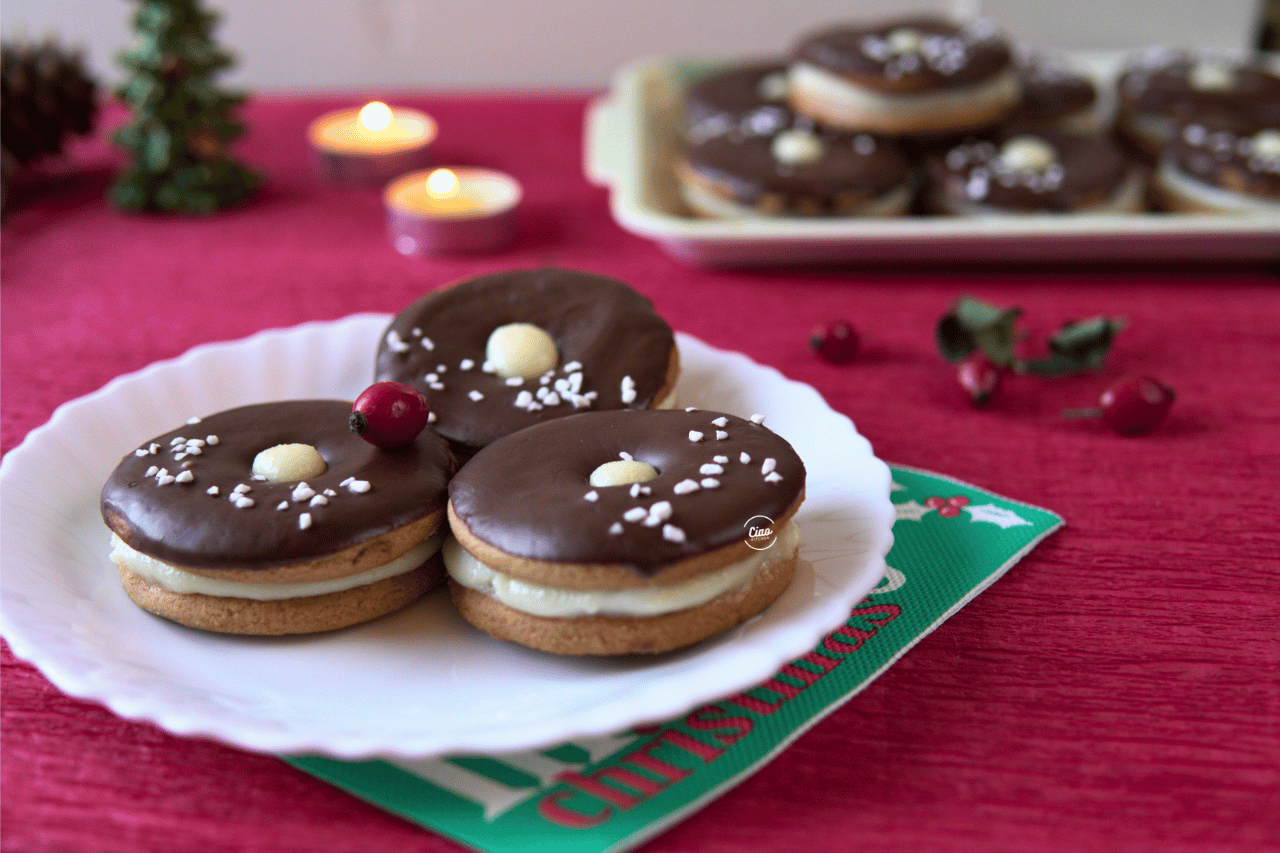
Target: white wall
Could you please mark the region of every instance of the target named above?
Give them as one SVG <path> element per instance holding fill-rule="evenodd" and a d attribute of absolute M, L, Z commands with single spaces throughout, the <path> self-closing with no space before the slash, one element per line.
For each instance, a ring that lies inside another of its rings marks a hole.
<path fill-rule="evenodd" d="M 478 0 L 206 0 L 225 14 L 217 38 L 238 54 L 240 62 L 225 82 L 264 91 L 402 88 L 602 87 L 617 67 L 641 55 L 744 56 L 783 52 L 798 33 L 832 22 L 923 9 L 976 10 L 1004 24 L 1012 34 L 1030 44 L 1067 49 L 1106 50 L 1165 44 L 1238 47 L 1252 42 L 1259 0 L 943 0 L 904 3 L 890 0 Z M 129 22 L 134 4 L 113 0 L 4 0 L 0 20 L 4 36 L 53 34 L 87 48 L 91 67 L 101 80 L 114 81 L 121 77 L 112 57 L 133 39 Z"/>

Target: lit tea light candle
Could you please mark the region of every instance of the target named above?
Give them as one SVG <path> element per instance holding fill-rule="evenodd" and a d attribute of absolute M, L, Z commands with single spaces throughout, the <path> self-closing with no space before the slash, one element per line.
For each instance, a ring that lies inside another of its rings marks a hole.
<path fill-rule="evenodd" d="M 317 169 L 322 178 L 349 183 L 382 183 L 396 176 L 425 165 L 427 149 L 437 136 L 437 125 L 429 115 L 416 110 L 391 106 L 375 100 L 359 108 L 341 110 L 321 115 L 308 126 L 308 138 L 316 160 Z"/>
<path fill-rule="evenodd" d="M 394 180 L 385 190 L 384 199 L 388 216 L 388 233 L 394 247 L 403 255 L 494 251 L 509 244 L 515 235 L 517 209 L 523 193 L 519 182 L 505 173 L 479 168 L 442 168 L 411 173 Z"/>

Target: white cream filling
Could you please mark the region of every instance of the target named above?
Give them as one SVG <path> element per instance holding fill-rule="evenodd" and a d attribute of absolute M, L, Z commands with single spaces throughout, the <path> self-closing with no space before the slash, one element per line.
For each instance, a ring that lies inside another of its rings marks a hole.
<path fill-rule="evenodd" d="M 652 588 L 595 591 L 569 590 L 551 587 L 504 575 L 477 560 L 452 537 L 443 546 L 443 558 L 450 576 L 461 585 L 486 595 L 513 609 L 536 616 L 566 618 L 596 615 L 652 616 L 696 607 L 746 583 L 760 570 L 793 556 L 799 544 L 799 528 L 794 522 L 787 522 L 779 532 L 772 547 L 711 573 L 680 584 Z"/>
<path fill-rule="evenodd" d="M 1156 179 L 1168 192 L 1188 198 L 1198 205 L 1220 212 L 1235 214 L 1280 214 L 1280 203 L 1250 196 L 1216 187 L 1191 177 L 1166 160 L 1159 165 Z"/>
<path fill-rule="evenodd" d="M 137 551 L 113 534 L 111 560 L 148 581 L 176 593 L 270 601 L 307 597 L 343 591 L 372 583 L 416 569 L 439 550 L 446 535 L 442 529 L 389 563 L 349 576 L 316 582 L 272 584 L 226 581 L 195 574 Z"/>
<path fill-rule="evenodd" d="M 987 81 L 970 86 L 952 89 L 943 92 L 912 94 L 883 94 L 858 87 L 851 82 L 809 63 L 799 62 L 790 68 L 790 84 L 793 90 L 804 92 L 807 97 L 822 104 L 831 118 L 874 129 L 896 126 L 901 120 L 926 120 L 926 127 L 940 120 L 945 124 L 955 117 L 984 111 L 1002 104 L 1012 104 L 1020 96 L 1021 84 L 1016 71 L 1008 70 Z M 885 115 L 893 117 L 889 124 L 885 125 Z"/>
<path fill-rule="evenodd" d="M 686 203 L 699 214 L 713 218 L 736 219 L 775 219 L 780 217 L 765 213 L 754 207 L 727 200 L 691 182 L 682 182 L 681 191 Z M 833 214 L 837 217 L 891 217 L 905 214 L 912 200 L 913 189 L 908 182 L 850 213 Z"/>

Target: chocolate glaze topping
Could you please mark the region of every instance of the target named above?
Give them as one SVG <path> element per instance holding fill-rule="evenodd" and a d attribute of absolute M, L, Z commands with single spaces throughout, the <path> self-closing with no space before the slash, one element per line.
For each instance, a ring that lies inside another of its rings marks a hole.
<path fill-rule="evenodd" d="M 1212 54 L 1198 54 L 1190 51 L 1155 48 L 1140 54 L 1129 62 L 1118 81 L 1121 115 L 1144 115 L 1193 121 L 1214 114 L 1228 115 L 1263 123 L 1280 123 L 1280 78 L 1260 60 L 1239 59 Z M 1232 84 L 1227 88 L 1197 89 L 1192 83 L 1194 69 L 1200 62 L 1210 62 L 1230 69 Z"/>
<path fill-rule="evenodd" d="M 574 270 L 549 268 L 500 272 L 469 279 L 425 295 L 397 315 L 384 335 L 377 351 L 376 377 L 414 384 L 427 395 L 436 416 L 435 429 L 450 440 L 473 450 L 527 426 L 594 409 L 645 408 L 660 402 L 656 397 L 663 388 L 675 343 L 672 329 L 653 309 L 649 300 L 619 280 Z M 555 341 L 560 361 L 548 388 L 582 373 L 576 394 L 597 393 L 595 399 L 579 407 L 564 399 L 533 411 L 515 406 L 521 391 L 533 396 L 541 386 L 538 377 L 510 386 L 500 376 L 482 371 L 488 338 L 495 328 L 514 322 L 530 323 L 543 329 Z M 634 398 L 624 403 L 622 385 L 626 376 L 634 383 Z M 580 366 L 576 372 L 565 369 L 576 361 Z M 466 370 L 461 365 L 466 359 L 475 364 Z M 436 382 L 426 380 L 428 373 L 436 375 Z"/>
<path fill-rule="evenodd" d="M 1009 170 L 998 157 L 1006 141 L 1027 131 L 1008 129 L 980 139 L 970 138 L 943 154 L 932 157 L 926 162 L 933 191 L 952 201 L 1018 212 L 1071 212 L 1109 200 L 1129 175 L 1132 167 L 1122 150 L 1105 136 L 1086 137 L 1040 128 L 1033 135 L 1050 144 L 1057 153 L 1056 161 L 1043 170 Z"/>
<path fill-rule="evenodd" d="M 684 92 L 682 103 L 685 133 L 690 139 L 699 140 L 727 133 L 737 128 L 754 113 L 764 107 L 786 108 L 785 74 L 787 66 L 784 62 L 766 60 L 734 65 L 710 72 L 690 82 Z"/>
<path fill-rule="evenodd" d="M 1089 109 L 1097 99 L 1096 87 L 1090 79 L 1072 69 L 1056 58 L 1033 54 L 1018 61 L 1018 71 L 1022 86 L 1022 100 L 1009 119 L 1014 122 L 1029 125 L 1051 122 Z"/>
<path fill-rule="evenodd" d="M 1208 185 L 1280 203 L 1280 157 L 1275 149 L 1276 140 L 1280 138 L 1280 125 L 1266 128 L 1239 122 L 1218 121 L 1185 125 L 1178 136 L 1169 143 L 1163 155 L 1181 172 Z M 1270 143 L 1271 150 L 1258 150 L 1259 133 L 1272 138 L 1262 144 Z"/>
<path fill-rule="evenodd" d="M 652 576 L 667 565 L 744 539 L 747 523 L 756 514 L 779 520 L 803 492 L 805 467 L 789 443 L 762 425 L 712 411 L 593 412 L 542 424 L 498 440 L 478 453 L 449 484 L 454 511 L 475 536 L 512 555 L 552 562 L 630 565 L 640 575 Z M 619 459 L 623 451 L 657 469 L 658 477 L 643 484 L 649 492 L 632 497 L 630 485 L 593 489 L 588 480 L 598 465 Z M 654 526 L 624 520 L 624 514 L 637 507 L 647 509 L 663 501 L 671 503 L 670 518 Z M 710 477 L 719 483 L 680 495 L 675 486 L 686 479 L 700 483 Z M 773 458 L 780 480 L 767 482 L 761 468 Z M 685 541 L 675 542 L 663 536 L 667 523 L 683 532 Z M 723 471 L 701 472 L 707 464 L 718 465 Z M 702 441 L 690 441 L 690 431 L 702 432 Z M 623 526 L 620 535 L 608 532 L 615 523 Z M 717 429 L 728 434 L 724 440 L 716 440 Z M 728 462 L 714 463 L 716 455 L 728 457 Z M 594 490 L 597 500 L 583 497 Z M 724 427 L 712 423 L 723 416 Z M 751 461 L 740 461 L 744 451 Z"/>
<path fill-rule="evenodd" d="M 803 39 L 795 48 L 794 57 L 873 90 L 895 93 L 917 93 L 969 86 L 988 81 L 1010 68 L 1013 55 L 1009 42 L 994 25 L 982 20 L 959 24 L 937 17 L 921 16 L 897 19 L 868 26 L 838 26 L 822 30 Z M 889 37 L 898 30 L 914 30 L 923 36 L 919 48 L 912 50 L 895 49 Z"/>
<path fill-rule="evenodd" d="M 334 400 L 308 400 L 259 404 L 227 410 L 163 434 L 140 446 L 144 451 L 157 444 L 158 451 L 140 456 L 131 451 L 119 464 L 101 491 L 101 509 L 105 520 L 122 522 L 128 529 L 113 528 L 133 549 L 173 564 L 200 568 L 262 569 L 308 561 L 375 538 L 442 508 L 454 464 L 445 441 L 427 429 L 409 446 L 382 450 L 353 435 L 347 425 L 352 403 Z M 297 482 L 272 483 L 253 479 L 252 460 L 263 449 L 286 443 L 305 443 L 316 447 L 329 470 L 304 482 L 328 501 L 322 506 L 292 499 Z M 176 438 L 207 440 L 212 434 L 217 440 L 200 447 L 201 453 L 176 459 L 184 446 L 170 443 Z M 159 484 L 157 476 L 145 473 L 151 466 L 166 469 L 171 477 L 190 471 L 193 479 Z M 240 509 L 229 498 L 241 483 L 250 488 L 242 494 L 254 504 Z M 350 477 L 370 484 L 362 494 L 341 484 Z M 303 512 L 311 514 L 312 526 L 301 530 L 298 519 Z M 217 496 L 207 493 L 211 486 L 219 488 Z M 281 502 L 288 502 L 287 510 L 276 509 Z"/>

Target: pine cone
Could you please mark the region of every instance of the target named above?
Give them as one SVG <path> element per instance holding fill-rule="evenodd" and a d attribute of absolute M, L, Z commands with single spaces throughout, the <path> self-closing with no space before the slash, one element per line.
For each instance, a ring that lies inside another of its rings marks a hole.
<path fill-rule="evenodd" d="M 83 55 L 80 50 L 66 50 L 51 38 L 39 44 L 25 43 L 5 43 L 0 46 L 0 145 L 5 166 L 25 166 L 44 156 L 60 154 L 69 135 L 87 135 L 92 129 L 97 112 L 96 85 L 85 69 Z M 6 187 L 12 168 L 5 168 L 3 182 Z"/>

